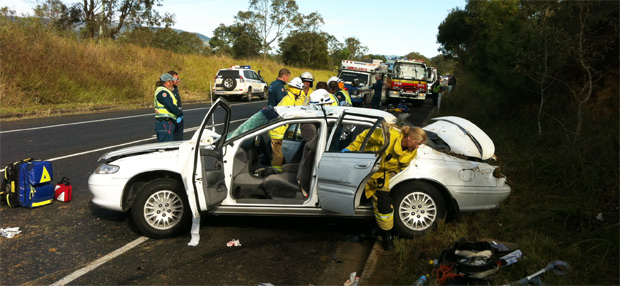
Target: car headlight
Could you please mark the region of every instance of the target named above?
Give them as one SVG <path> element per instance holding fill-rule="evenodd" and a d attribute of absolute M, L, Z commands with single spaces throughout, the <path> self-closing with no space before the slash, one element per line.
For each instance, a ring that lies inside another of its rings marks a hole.
<path fill-rule="evenodd" d="M 115 165 L 111 165 L 104 163 L 103 163 L 99 165 L 95 171 L 96 174 L 113 174 L 119 171 L 120 167 Z"/>

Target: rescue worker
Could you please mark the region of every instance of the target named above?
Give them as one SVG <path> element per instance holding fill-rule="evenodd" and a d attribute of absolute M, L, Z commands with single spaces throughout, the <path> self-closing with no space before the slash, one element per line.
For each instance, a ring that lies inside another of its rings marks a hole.
<path fill-rule="evenodd" d="M 371 88 L 375 91 L 371 100 L 371 108 L 374 109 L 380 109 L 381 105 L 381 98 L 383 87 L 383 83 L 382 76 L 378 73 L 375 77 L 376 81 Z"/>
<path fill-rule="evenodd" d="M 177 101 L 177 104 L 178 108 L 182 110 L 182 103 L 178 87 L 179 81 L 180 83 L 180 78 L 177 72 L 173 70 L 168 72 L 171 75 L 175 78 L 174 85 L 174 87 L 172 91 Z M 181 141 L 183 140 L 184 128 L 184 120 L 180 120 L 182 121 L 178 122 L 175 128 L 173 136 L 173 141 Z"/>
<path fill-rule="evenodd" d="M 288 125 L 284 125 L 269 131 L 269 133 L 271 140 L 272 157 L 271 164 L 272 169 L 278 173 L 282 171 L 282 166 L 284 162 L 284 159 L 282 151 L 282 141 Z M 289 82 L 287 86 L 288 92 L 286 96 L 279 102 L 277 106 L 299 106 L 304 105 L 303 88 L 302 80 L 298 77 L 296 77 Z"/>
<path fill-rule="evenodd" d="M 268 92 L 269 92 L 268 99 L 268 106 L 276 107 L 278 104 L 287 94 L 285 87 L 286 84 L 289 80 L 290 75 L 290 71 L 286 68 L 282 68 L 278 74 L 278 78 L 269 85 Z"/>
<path fill-rule="evenodd" d="M 326 89 L 318 89 L 317 90 L 311 93 L 309 99 L 309 104 L 324 105 L 334 105 L 336 102 Z"/>
<path fill-rule="evenodd" d="M 317 90 L 321 90 L 321 89 L 325 90 L 332 99 L 332 101 L 331 105 L 334 106 L 338 106 L 338 102 L 334 96 L 331 92 L 326 82 L 323 81 L 319 81 L 316 86 Z"/>
<path fill-rule="evenodd" d="M 380 165 L 378 171 L 372 175 L 365 188 L 365 194 L 367 198 L 372 198 L 375 217 L 378 226 L 381 230 L 382 238 L 382 246 L 385 250 L 390 251 L 394 250 L 394 245 L 391 230 L 393 228 L 394 210 L 390 193 L 389 182 L 391 177 L 407 167 L 417 154 L 417 150 L 420 145 L 426 143 L 428 139 L 426 132 L 422 129 L 418 127 L 401 126 L 403 127 L 389 126 L 389 144 L 386 150 L 381 155 Z M 373 132 L 364 150 L 359 150 L 369 130 L 364 130 L 354 141 L 341 151 L 343 152 L 360 151 L 371 151 L 375 152 L 380 150 L 384 144 L 383 130 L 377 127 Z"/>
<path fill-rule="evenodd" d="M 304 72 L 300 77 L 304 86 L 303 91 L 303 95 L 306 100 L 308 99 L 310 94 L 314 91 L 313 88 L 314 77 L 313 76 L 310 72 Z"/>
<path fill-rule="evenodd" d="M 338 77 L 333 76 L 329 79 L 327 83 L 329 88 L 331 89 L 332 93 L 337 100 L 338 100 L 338 104 L 341 106 L 352 106 L 352 103 L 348 94 L 343 90 L 344 84 Z"/>
<path fill-rule="evenodd" d="M 437 79 L 433 84 L 431 87 L 432 93 L 432 101 L 434 106 L 438 106 L 438 102 L 440 94 L 441 84 L 439 79 Z"/>
<path fill-rule="evenodd" d="M 174 134 L 177 124 L 183 121 L 183 111 L 179 108 L 178 103 L 179 103 L 173 93 L 175 79 L 174 76 L 168 73 L 164 73 L 156 84 L 157 88 L 155 92 L 154 100 L 155 118 L 155 130 L 158 142 L 174 141 Z"/>

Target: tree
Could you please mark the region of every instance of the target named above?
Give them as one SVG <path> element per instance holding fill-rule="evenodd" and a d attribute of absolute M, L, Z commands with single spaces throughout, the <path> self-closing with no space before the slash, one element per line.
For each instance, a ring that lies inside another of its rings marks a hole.
<path fill-rule="evenodd" d="M 412 52 L 404 56 L 406 57 L 404 58 L 411 59 L 423 60 L 425 63 L 430 64 L 430 60 L 424 56 L 419 53 L 415 52 Z"/>
<path fill-rule="evenodd" d="M 74 25 L 80 21 L 80 11 L 74 7 L 68 7 L 63 3 L 59 0 L 47 0 L 42 3 L 37 5 L 34 9 L 34 15 L 37 17 L 49 20 L 50 25 L 57 29 L 61 31 L 65 30 L 69 30 L 73 29 Z"/>
<path fill-rule="evenodd" d="M 357 59 L 361 59 L 366 52 L 369 51 L 367 47 L 362 45 L 360 41 L 355 37 L 350 37 L 345 39 L 345 44 L 350 54 L 349 59 L 353 60 Z"/>
<path fill-rule="evenodd" d="M 266 58 L 271 46 L 274 42 L 279 41 L 288 30 L 290 30 L 294 23 L 299 23 L 299 15 L 297 3 L 293 0 L 250 0 L 249 11 L 240 11 L 235 18 L 236 22 L 246 24 L 252 27 L 255 27 L 258 32 L 258 36 L 260 40 L 263 58 Z"/>
<path fill-rule="evenodd" d="M 316 68 L 328 68 L 330 59 L 328 52 L 328 37 L 326 33 L 308 32 L 299 32 L 297 33 L 292 33 L 280 43 L 280 50 L 282 55 L 282 59 L 286 65 L 292 65 Z"/>
<path fill-rule="evenodd" d="M 214 30 L 214 36 L 210 39 L 209 44 L 214 52 L 221 55 L 229 55 L 238 58 L 251 58 L 256 57 L 260 54 L 261 48 L 259 36 L 255 28 L 246 23 L 236 23 L 229 26 L 222 24 Z"/>
<path fill-rule="evenodd" d="M 84 24 L 83 35 L 92 38 L 97 37 L 114 38 L 125 28 L 139 27 L 144 25 L 149 26 L 161 26 L 162 22 L 167 27 L 171 26 L 174 22 L 174 15 L 167 13 L 162 17 L 153 7 L 160 4 L 162 0 L 82 0 L 82 2 L 74 4 L 72 9 L 80 11 L 80 22 Z"/>

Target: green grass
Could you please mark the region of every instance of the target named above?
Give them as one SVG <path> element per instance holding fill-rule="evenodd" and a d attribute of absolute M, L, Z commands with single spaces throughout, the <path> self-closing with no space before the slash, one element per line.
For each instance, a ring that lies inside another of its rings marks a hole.
<path fill-rule="evenodd" d="M 494 284 L 504 284 L 519 280 L 543 268 L 552 260 L 561 260 L 569 263 L 572 268 L 568 276 L 559 276 L 549 273 L 540 276 L 545 283 L 552 285 L 619 285 L 619 279 L 619 229 L 618 114 L 609 116 L 591 111 L 584 118 L 584 133 L 576 139 L 562 127 L 551 121 L 543 121 L 543 134 L 539 136 L 536 121 L 536 106 L 514 106 L 514 110 L 501 109 L 497 99 L 479 94 L 475 88 L 469 89 L 476 84 L 462 76 L 454 92 L 443 97 L 440 115 L 457 115 L 468 119 L 479 126 L 494 140 L 498 161 L 512 188 L 512 195 L 496 210 L 462 214 L 457 220 L 439 224 L 437 230 L 426 236 L 410 240 L 402 239 L 397 240 L 397 256 L 401 266 L 398 270 L 396 284 L 409 284 L 421 275 L 433 271 L 428 261 L 439 257 L 440 253 L 461 236 L 469 239 L 492 238 L 497 240 L 517 243 L 526 257 L 517 263 L 502 269 L 490 277 Z M 600 212 L 603 216 L 603 222 L 595 219 Z M 432 277 L 431 284 L 438 282 Z"/>

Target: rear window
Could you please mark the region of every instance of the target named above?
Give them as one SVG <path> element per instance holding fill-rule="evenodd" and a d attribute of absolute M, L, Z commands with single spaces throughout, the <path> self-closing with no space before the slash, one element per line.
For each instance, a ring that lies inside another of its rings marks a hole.
<path fill-rule="evenodd" d="M 231 77 L 235 78 L 239 77 L 239 71 L 237 70 L 219 70 L 217 75 L 219 76 L 226 77 Z"/>

